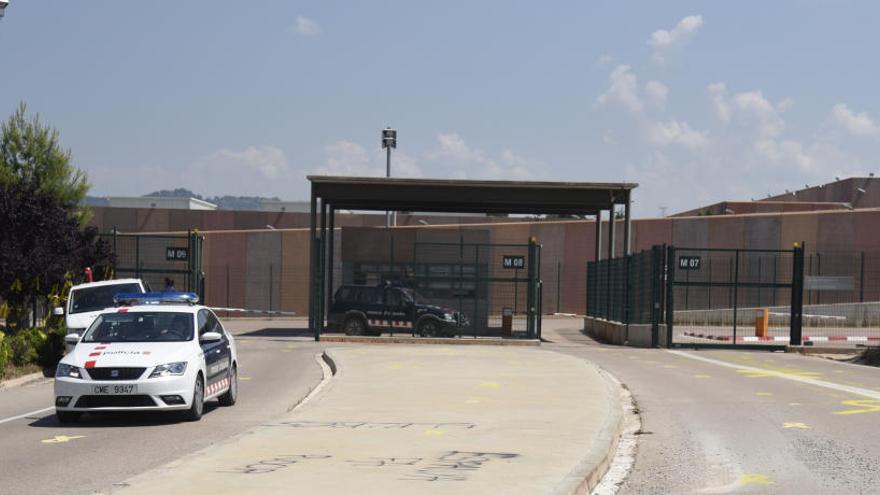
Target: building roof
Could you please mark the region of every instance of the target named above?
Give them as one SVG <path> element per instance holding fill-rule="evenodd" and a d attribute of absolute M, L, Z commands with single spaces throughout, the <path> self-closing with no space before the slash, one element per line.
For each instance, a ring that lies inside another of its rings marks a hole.
<path fill-rule="evenodd" d="M 439 212 L 548 214 L 594 214 L 598 211 L 607 209 L 616 204 L 624 204 L 629 200 L 632 189 L 638 186 L 634 183 L 619 183 L 468 180 L 356 177 L 320 176 L 307 176 L 312 185 L 312 195 L 337 209 Z"/>

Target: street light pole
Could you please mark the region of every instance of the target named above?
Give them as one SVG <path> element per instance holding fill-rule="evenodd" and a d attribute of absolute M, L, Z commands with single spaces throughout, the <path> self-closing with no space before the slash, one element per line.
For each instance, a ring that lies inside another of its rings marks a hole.
<path fill-rule="evenodd" d="M 386 151 L 386 178 L 391 178 L 391 149 L 396 148 L 397 140 L 397 131 L 387 126 L 382 132 L 382 146 Z M 386 211 L 386 228 L 392 226 L 392 224 L 396 225 L 396 218 L 394 218 L 394 212 Z"/>
<path fill-rule="evenodd" d="M 4 15 L 5 10 L 9 4 L 9 0 L 0 0 L 0 17 L 1 19 Z"/>

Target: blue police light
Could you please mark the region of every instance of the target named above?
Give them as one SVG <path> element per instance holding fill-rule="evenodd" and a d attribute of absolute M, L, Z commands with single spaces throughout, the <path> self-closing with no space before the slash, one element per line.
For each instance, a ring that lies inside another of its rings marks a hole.
<path fill-rule="evenodd" d="M 163 304 L 195 304 L 199 302 L 199 296 L 191 292 L 148 292 L 144 293 L 121 293 L 114 295 L 113 300 L 116 305 Z"/>

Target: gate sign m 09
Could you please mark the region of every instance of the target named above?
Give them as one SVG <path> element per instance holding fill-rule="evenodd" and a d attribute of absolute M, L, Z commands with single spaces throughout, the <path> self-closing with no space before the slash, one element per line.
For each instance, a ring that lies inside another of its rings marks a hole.
<path fill-rule="evenodd" d="M 187 261 L 188 259 L 189 250 L 188 247 L 177 247 L 167 246 L 166 249 L 166 261 Z"/>
<path fill-rule="evenodd" d="M 680 256 L 678 265 L 679 269 L 684 270 L 700 270 L 701 266 L 701 256 Z"/>
<path fill-rule="evenodd" d="M 524 269 L 525 265 L 525 260 L 524 256 L 504 255 L 502 261 L 502 267 L 506 269 Z"/>

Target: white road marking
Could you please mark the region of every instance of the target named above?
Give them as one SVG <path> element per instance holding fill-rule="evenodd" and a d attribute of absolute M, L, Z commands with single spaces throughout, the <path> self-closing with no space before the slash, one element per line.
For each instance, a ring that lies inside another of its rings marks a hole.
<path fill-rule="evenodd" d="M 42 409 L 33 411 L 20 415 L 2 419 L 0 419 L 0 424 L 13 421 L 20 419 L 25 418 L 29 416 L 42 413 L 56 408 L 52 406 Z"/>
<path fill-rule="evenodd" d="M 786 374 L 781 372 L 755 367 L 730 363 L 723 361 L 694 355 L 686 352 L 678 351 L 667 351 L 679 356 L 733 369 L 743 369 L 761 373 L 765 375 L 794 381 L 806 384 L 830 389 L 880 400 L 880 391 L 876 391 L 868 389 L 846 385 L 795 375 Z"/>

